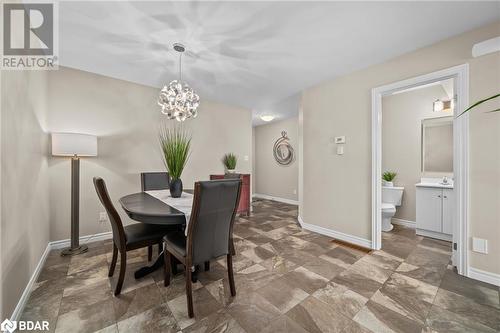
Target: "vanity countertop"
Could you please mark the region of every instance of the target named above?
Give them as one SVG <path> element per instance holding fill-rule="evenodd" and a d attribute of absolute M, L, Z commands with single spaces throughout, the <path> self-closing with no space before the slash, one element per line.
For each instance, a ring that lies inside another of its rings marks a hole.
<path fill-rule="evenodd" d="M 446 184 L 430 182 L 421 182 L 414 185 L 417 187 L 427 187 L 438 188 L 453 189 L 453 183 Z"/>

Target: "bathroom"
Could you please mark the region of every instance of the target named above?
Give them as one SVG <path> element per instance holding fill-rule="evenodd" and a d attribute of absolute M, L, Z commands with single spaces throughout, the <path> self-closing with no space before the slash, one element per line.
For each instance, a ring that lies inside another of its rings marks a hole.
<path fill-rule="evenodd" d="M 382 206 L 381 210 L 382 220 L 383 241 L 390 239 L 390 233 L 404 232 L 417 237 L 423 236 L 448 242 L 453 240 L 453 214 L 455 201 L 453 195 L 453 139 L 454 79 L 450 78 L 394 92 L 382 98 Z"/>

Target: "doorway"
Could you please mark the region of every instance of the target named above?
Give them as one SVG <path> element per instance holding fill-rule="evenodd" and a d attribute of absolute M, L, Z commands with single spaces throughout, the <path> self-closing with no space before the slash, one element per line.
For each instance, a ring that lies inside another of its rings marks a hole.
<path fill-rule="evenodd" d="M 453 116 L 453 152 L 454 200 L 453 211 L 452 262 L 457 268 L 458 273 L 462 275 L 468 275 L 468 263 L 467 259 L 468 251 L 468 193 L 468 130 L 469 119 L 468 114 L 457 116 L 468 106 L 468 65 L 466 64 L 434 72 L 372 89 L 372 248 L 379 250 L 382 246 L 382 184 L 381 180 L 382 168 L 382 98 L 398 92 L 411 90 L 424 85 L 431 85 L 441 81 L 453 80 L 453 90 L 454 94 L 453 103 L 456 111 Z"/>

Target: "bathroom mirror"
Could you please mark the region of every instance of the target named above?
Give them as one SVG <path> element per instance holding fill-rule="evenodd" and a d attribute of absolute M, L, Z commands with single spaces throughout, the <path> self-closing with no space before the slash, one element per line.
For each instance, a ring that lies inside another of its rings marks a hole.
<path fill-rule="evenodd" d="M 423 119 L 421 127 L 422 129 L 421 159 L 422 163 L 422 172 L 430 172 L 453 173 L 453 116 L 434 118 L 427 119 Z"/>

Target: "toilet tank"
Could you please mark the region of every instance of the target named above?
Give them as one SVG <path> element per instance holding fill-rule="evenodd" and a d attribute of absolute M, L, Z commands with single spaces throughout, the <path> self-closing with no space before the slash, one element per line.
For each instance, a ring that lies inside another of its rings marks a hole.
<path fill-rule="evenodd" d="M 384 203 L 388 203 L 392 204 L 396 206 L 400 206 L 401 204 L 404 188 L 405 187 L 390 187 L 382 186 L 382 202 Z"/>

